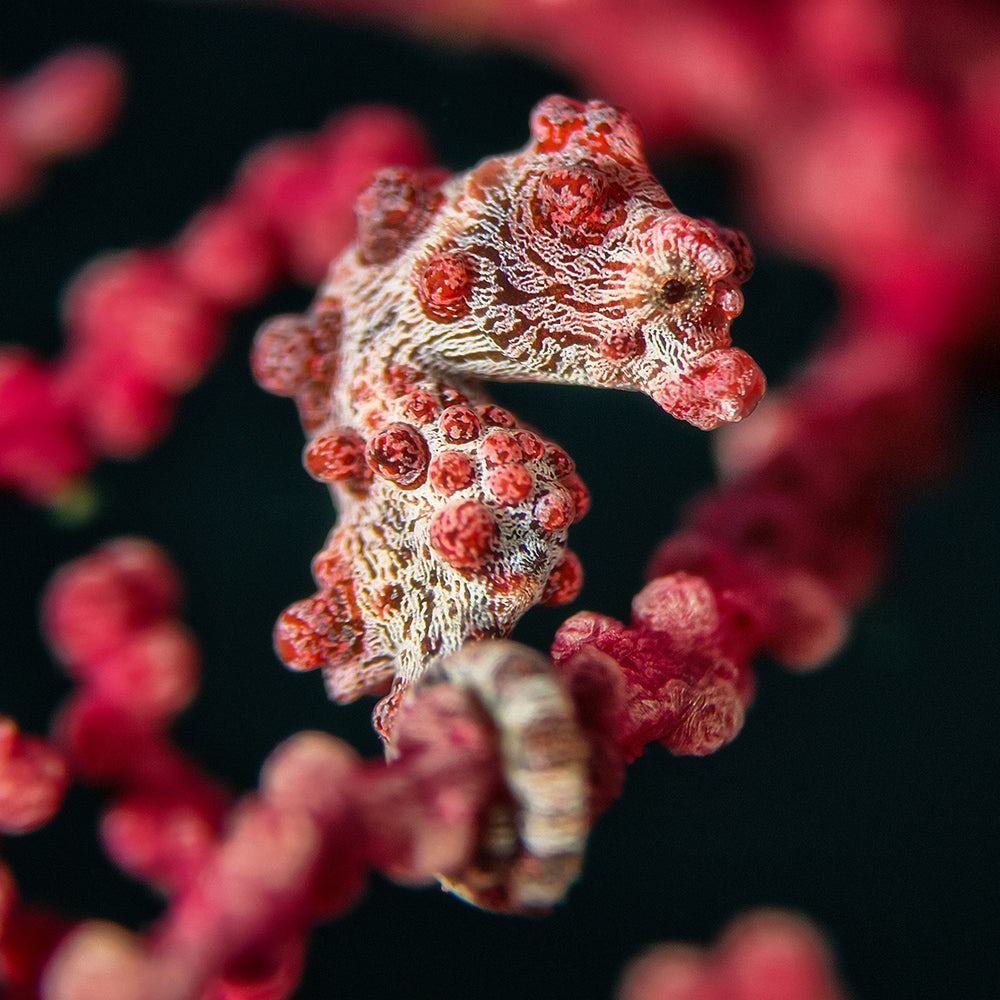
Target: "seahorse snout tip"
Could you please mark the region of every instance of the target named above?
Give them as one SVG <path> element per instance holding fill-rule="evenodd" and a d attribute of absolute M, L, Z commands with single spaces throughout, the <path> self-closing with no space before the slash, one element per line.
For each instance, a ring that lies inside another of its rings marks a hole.
<path fill-rule="evenodd" d="M 766 381 L 762 371 L 747 353 L 737 348 L 721 348 L 703 355 L 686 371 L 667 371 L 650 392 L 651 397 L 667 412 L 703 430 L 711 430 L 723 424 L 741 420 L 753 411 L 765 391 Z"/>

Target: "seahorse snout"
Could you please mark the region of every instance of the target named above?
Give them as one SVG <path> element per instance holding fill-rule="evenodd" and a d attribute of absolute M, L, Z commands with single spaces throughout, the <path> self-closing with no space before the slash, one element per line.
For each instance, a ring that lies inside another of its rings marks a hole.
<path fill-rule="evenodd" d="M 760 369 L 749 355 L 741 349 L 729 347 L 711 351 L 697 358 L 687 371 L 665 370 L 651 385 L 649 394 L 665 411 L 701 429 L 711 430 L 724 423 L 739 421 L 751 413 L 764 393 L 766 380 Z"/>

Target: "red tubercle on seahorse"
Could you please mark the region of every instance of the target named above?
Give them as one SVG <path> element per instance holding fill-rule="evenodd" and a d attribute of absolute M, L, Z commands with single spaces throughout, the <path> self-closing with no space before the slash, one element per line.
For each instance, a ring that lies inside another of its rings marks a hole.
<path fill-rule="evenodd" d="M 542 596 L 542 603 L 547 606 L 554 607 L 571 603 L 578 595 L 583 584 L 583 574 L 582 567 L 578 558 L 573 552 L 566 550 L 553 568 L 545 584 Z"/>
<path fill-rule="evenodd" d="M 441 402 L 436 398 L 426 391 L 415 390 L 402 398 L 402 415 L 409 422 L 419 426 L 423 426 L 432 422 L 437 418 L 441 411 Z"/>
<path fill-rule="evenodd" d="M 468 314 L 476 269 L 471 259 L 463 254 L 443 252 L 434 255 L 429 260 L 418 265 L 415 274 L 416 293 L 425 313 L 430 319 L 439 322 L 451 322 Z"/>
<path fill-rule="evenodd" d="M 358 229 L 358 252 L 365 263 L 382 265 L 387 264 L 400 254 L 428 223 L 441 201 L 440 187 L 448 173 L 435 169 L 415 171 L 396 167 L 387 167 L 377 173 L 359 196 L 356 206 Z"/>
<path fill-rule="evenodd" d="M 423 484 L 426 478 L 429 461 L 429 451 L 427 443 L 416 428 L 404 423 L 393 423 L 386 427 L 369 442 L 366 452 L 367 463 L 376 475 L 391 481 L 403 489 L 413 489 Z"/>
<path fill-rule="evenodd" d="M 535 227 L 572 246 L 583 246 L 602 242 L 610 230 L 623 224 L 626 219 L 625 203 L 626 193 L 619 183 L 607 180 L 600 172 L 586 165 L 554 169 L 542 175 L 530 203 L 531 216 Z"/>
<path fill-rule="evenodd" d="M 574 520 L 577 508 L 572 496 L 567 490 L 558 488 L 541 495 L 536 502 L 533 512 L 535 517 L 540 525 L 548 531 L 561 531 L 567 528 Z"/>
<path fill-rule="evenodd" d="M 431 523 L 429 539 L 431 547 L 444 562 L 458 571 L 477 571 L 483 569 L 489 559 L 497 550 L 499 543 L 499 534 L 495 518 L 485 505 L 473 500 L 447 505 L 436 513 Z"/>
<path fill-rule="evenodd" d="M 574 524 L 583 518 L 589 510 L 591 501 L 590 494 L 580 476 L 574 472 L 562 477 L 560 481 L 562 486 L 569 494 L 572 500 L 574 509 L 573 518 Z"/>
<path fill-rule="evenodd" d="M 522 503 L 532 492 L 534 482 L 531 474 L 521 463 L 509 462 L 489 471 L 484 478 L 484 484 L 488 493 L 502 506 L 510 506 Z"/>
<path fill-rule="evenodd" d="M 497 430 L 489 433 L 479 444 L 478 453 L 487 466 L 498 466 L 521 461 L 524 456 L 518 440 L 515 436 L 503 430 Z"/>
<path fill-rule="evenodd" d="M 365 442 L 357 433 L 349 429 L 342 429 L 322 434 L 313 439 L 307 447 L 304 454 L 304 463 L 307 470 L 317 480 L 329 482 L 363 478 L 367 474 L 370 481 L 370 472 L 365 462 Z"/>
<path fill-rule="evenodd" d="M 429 479 L 431 487 L 436 494 L 447 497 L 471 485 L 474 478 L 474 467 L 470 458 L 463 452 L 446 450 L 439 453 L 429 467 Z"/>
<path fill-rule="evenodd" d="M 308 671 L 340 663 L 354 654 L 357 650 L 360 635 L 343 587 L 331 587 L 318 592 L 315 596 L 295 603 L 283 612 L 275 628 L 275 650 L 286 665 L 293 670 Z"/>
<path fill-rule="evenodd" d="M 452 443 L 457 444 L 473 441 L 480 435 L 480 423 L 475 411 L 468 407 L 456 405 L 445 410 L 442 414 L 440 420 L 440 428 L 446 440 Z"/>

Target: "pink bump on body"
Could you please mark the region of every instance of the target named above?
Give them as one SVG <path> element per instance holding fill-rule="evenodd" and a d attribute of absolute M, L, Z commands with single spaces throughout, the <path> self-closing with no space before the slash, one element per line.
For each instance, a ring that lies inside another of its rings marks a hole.
<path fill-rule="evenodd" d="M 472 441 L 479 437 L 480 427 L 479 419 L 474 410 L 468 407 L 456 405 L 448 408 L 442 414 L 440 420 L 440 430 L 446 441 L 456 444 Z"/>
<path fill-rule="evenodd" d="M 520 462 L 523 458 L 523 453 L 517 438 L 512 434 L 501 430 L 492 432 L 483 439 L 479 446 L 479 454 L 487 466 L 498 466 L 510 463 Z"/>
<path fill-rule="evenodd" d="M 487 490 L 501 506 L 510 506 L 519 504 L 528 498 L 532 491 L 534 483 L 532 476 L 522 464 L 510 463 L 501 465 L 487 473 L 484 479 L 484 484 Z"/>
<path fill-rule="evenodd" d="M 468 313 L 474 275 L 474 266 L 470 258 L 457 253 L 439 253 L 417 267 L 415 278 L 417 296 L 426 315 L 432 320 L 445 323 L 457 320 Z"/>
<path fill-rule="evenodd" d="M 474 479 L 474 468 L 472 462 L 465 453 L 456 451 L 443 451 L 434 458 L 429 468 L 428 476 L 431 487 L 438 495 L 446 497 L 471 485 Z"/>
<path fill-rule="evenodd" d="M 564 489 L 558 488 L 545 493 L 536 500 L 533 512 L 536 519 L 543 529 L 554 532 L 565 530 L 573 522 L 576 510 L 574 502 L 570 494 Z"/>
<path fill-rule="evenodd" d="M 353 430 L 341 430 L 328 433 L 314 438 L 305 451 L 304 460 L 307 471 L 316 479 L 329 482 L 347 480 L 362 474 L 365 467 L 364 457 L 365 445 L 364 440 Z"/>
<path fill-rule="evenodd" d="M 401 423 L 395 423 L 390 425 L 371 440 L 366 451 L 367 461 L 376 474 L 391 481 L 403 489 L 412 489 L 422 485 L 426 478 L 429 454 L 427 443 L 414 427 Z"/>
<path fill-rule="evenodd" d="M 482 569 L 496 549 L 499 539 L 496 521 L 486 506 L 471 500 L 447 506 L 439 511 L 432 520 L 430 530 L 430 544 L 442 560 L 455 569 L 476 571 Z"/>

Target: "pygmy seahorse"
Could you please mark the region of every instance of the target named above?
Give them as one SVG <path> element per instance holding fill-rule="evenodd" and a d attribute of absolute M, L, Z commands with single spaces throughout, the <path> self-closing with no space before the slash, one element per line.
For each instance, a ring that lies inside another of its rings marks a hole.
<path fill-rule="evenodd" d="M 358 198 L 358 239 L 338 258 L 307 314 L 274 318 L 258 333 L 253 354 L 254 373 L 264 389 L 296 399 L 308 439 L 303 460 L 310 474 L 329 484 L 340 518 L 312 566 L 318 592 L 288 607 L 275 626 L 275 649 L 293 669 L 322 668 L 330 697 L 341 702 L 393 690 L 376 713 L 376 724 L 387 740 L 401 692 L 424 673 L 429 663 L 472 639 L 506 637 L 529 606 L 570 602 L 583 579 L 577 558 L 566 548 L 567 528 L 586 513 L 590 498 L 567 453 L 487 398 L 479 380 L 515 380 L 639 390 L 674 415 L 706 430 L 749 414 L 764 391 L 764 377 L 748 355 L 730 344 L 730 322 L 742 309 L 741 285 L 752 269 L 752 256 L 742 234 L 679 213 L 643 160 L 638 132 L 626 113 L 605 104 L 550 97 L 534 108 L 530 143 L 519 153 L 486 160 L 465 174 L 449 177 L 441 171 L 382 170 Z"/>

